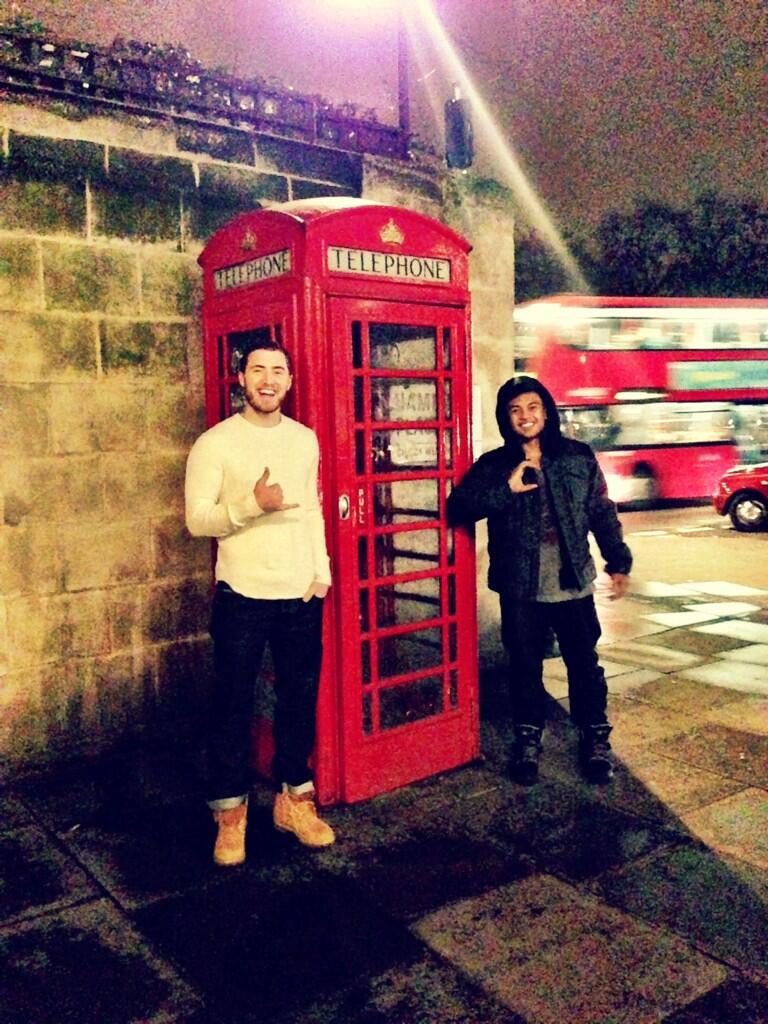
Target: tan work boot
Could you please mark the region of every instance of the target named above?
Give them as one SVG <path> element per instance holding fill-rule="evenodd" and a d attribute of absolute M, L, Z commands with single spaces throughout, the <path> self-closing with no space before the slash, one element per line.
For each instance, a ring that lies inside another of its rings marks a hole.
<path fill-rule="evenodd" d="M 335 835 L 331 827 L 318 817 L 314 801 L 314 794 L 309 792 L 294 796 L 284 784 L 282 792 L 276 796 L 273 812 L 273 821 L 276 828 L 281 831 L 293 833 L 303 845 L 316 848 L 331 845 L 335 839 Z"/>
<path fill-rule="evenodd" d="M 220 866 L 235 866 L 243 863 L 246 857 L 245 846 L 245 838 L 247 819 L 247 801 L 233 808 L 224 810 L 214 810 L 213 815 L 218 827 L 218 831 L 214 849 L 213 858 L 215 863 Z"/>

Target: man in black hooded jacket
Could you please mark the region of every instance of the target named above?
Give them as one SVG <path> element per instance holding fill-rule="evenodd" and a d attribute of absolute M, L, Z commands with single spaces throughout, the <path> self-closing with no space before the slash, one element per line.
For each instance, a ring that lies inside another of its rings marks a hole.
<path fill-rule="evenodd" d="M 554 630 L 567 669 L 571 719 L 580 730 L 579 755 L 584 774 L 590 782 L 605 783 L 613 776 L 609 738 L 611 729 L 606 716 L 607 686 L 596 652 L 600 631 L 593 595 L 596 570 L 589 546 L 589 533 L 594 534 L 610 578 L 613 599 L 627 592 L 632 558 L 597 460 L 587 444 L 562 437 L 557 409 L 549 391 L 536 379 L 522 375 L 506 382 L 498 391 L 496 417 L 505 445 L 480 456 L 448 498 L 448 516 L 452 524 L 469 524 L 488 517 L 489 587 L 500 594 L 502 639 L 511 663 L 509 683 L 515 738 L 511 767 L 513 777 L 526 786 L 536 782 L 547 698 L 542 679 L 543 662 L 549 630 Z"/>

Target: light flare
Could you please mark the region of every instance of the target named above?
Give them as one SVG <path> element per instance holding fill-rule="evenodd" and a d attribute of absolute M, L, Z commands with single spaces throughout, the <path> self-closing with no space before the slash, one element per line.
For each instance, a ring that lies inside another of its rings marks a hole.
<path fill-rule="evenodd" d="M 568 248 L 557 227 L 525 175 L 513 150 L 500 131 L 487 105 L 476 87 L 440 21 L 430 0 L 415 0 L 414 4 L 403 5 L 402 10 L 406 26 L 412 38 L 416 35 L 416 13 L 424 25 L 447 68 L 451 79 L 459 85 L 463 95 L 470 103 L 476 133 L 481 132 L 492 156 L 502 182 L 509 185 L 531 223 L 557 256 L 579 291 L 589 292 L 590 288 L 578 264 Z"/>

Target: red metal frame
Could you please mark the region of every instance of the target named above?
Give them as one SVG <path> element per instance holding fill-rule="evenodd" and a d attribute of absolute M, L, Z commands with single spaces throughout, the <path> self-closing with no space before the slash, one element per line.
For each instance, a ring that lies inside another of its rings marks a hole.
<path fill-rule="evenodd" d="M 287 204 L 240 217 L 217 233 L 203 252 L 206 404 L 209 425 L 228 414 L 235 373 L 222 362 L 223 338 L 260 327 L 279 334 L 294 359 L 295 378 L 288 413 L 316 429 L 321 447 L 321 492 L 335 582 L 326 601 L 325 644 L 314 767 L 320 803 L 353 802 L 472 760 L 479 752 L 475 560 L 471 538 L 446 526 L 443 510 L 447 491 L 471 464 L 471 373 L 467 243 L 439 222 L 407 210 L 354 200 L 318 200 Z M 272 751 L 269 724 L 258 719 L 254 737 L 256 767 L 266 773 Z M 280 273 L 257 281 L 263 255 L 271 256 Z M 402 351 L 408 353 L 405 365 L 381 365 Z M 401 276 L 422 271 L 429 280 Z"/>

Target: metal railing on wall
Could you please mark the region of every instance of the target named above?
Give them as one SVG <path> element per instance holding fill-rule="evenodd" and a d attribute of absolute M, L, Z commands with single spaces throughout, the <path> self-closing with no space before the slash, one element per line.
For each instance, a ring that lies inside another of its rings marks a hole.
<path fill-rule="evenodd" d="M 362 117 L 353 105 L 334 106 L 322 98 L 298 94 L 289 89 L 256 79 L 243 79 L 207 70 L 181 48 L 117 41 L 109 48 L 63 43 L 47 35 L 31 35 L 0 28 L 0 88 L 40 92 L 126 109 L 243 128 L 339 149 L 407 160 L 410 137 L 399 127 L 382 124 L 369 112 Z"/>

